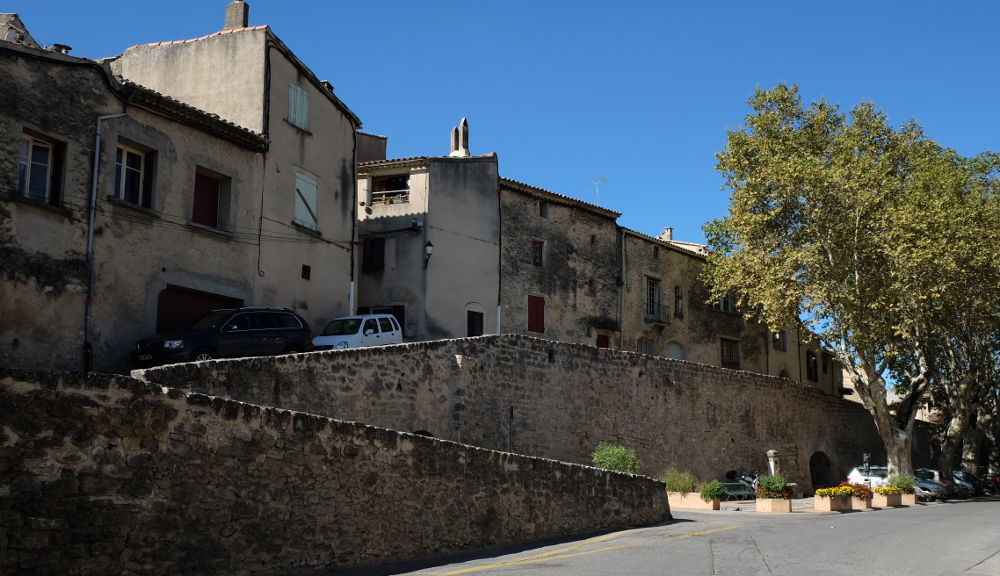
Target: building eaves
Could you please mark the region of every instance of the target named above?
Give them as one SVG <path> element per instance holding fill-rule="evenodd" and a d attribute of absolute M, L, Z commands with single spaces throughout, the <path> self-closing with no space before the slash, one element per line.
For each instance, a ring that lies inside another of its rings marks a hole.
<path fill-rule="evenodd" d="M 132 105 L 138 106 L 183 124 L 211 133 L 236 144 L 257 152 L 262 152 L 268 150 L 269 142 L 265 136 L 223 119 L 215 114 L 207 112 L 120 77 L 114 76 L 119 93 Z"/>
<path fill-rule="evenodd" d="M 359 170 L 384 167 L 399 167 L 426 164 L 430 157 L 419 156 L 417 157 L 409 157 L 393 159 L 378 160 L 374 160 L 358 163 L 357 166 Z"/>
<path fill-rule="evenodd" d="M 664 240 L 641 233 L 637 231 L 622 227 L 620 227 L 624 233 L 638 238 L 673 250 L 688 256 L 692 256 L 704 260 L 707 256 L 704 252 L 700 252 L 694 247 L 700 247 L 707 250 L 704 246 L 696 243 L 672 241 Z M 691 248 L 685 247 L 690 245 Z"/>
<path fill-rule="evenodd" d="M 362 127 L 361 119 L 349 109 L 346 104 L 337 97 L 329 86 L 321 81 L 283 42 L 268 25 L 260 25 L 237 28 L 226 29 L 193 39 L 189 39 L 159 42 L 141 45 L 130 46 L 126 51 L 143 46 L 162 46 L 200 42 L 212 38 L 232 34 L 254 31 L 264 31 L 269 39 L 309 80 L 320 93 L 324 94 L 335 106 L 351 119 L 356 130 Z"/>
<path fill-rule="evenodd" d="M 530 185 L 507 178 L 500 177 L 501 185 L 506 186 L 511 189 L 543 197 L 549 200 L 582 208 L 599 215 L 616 219 L 622 214 L 606 208 Z"/>

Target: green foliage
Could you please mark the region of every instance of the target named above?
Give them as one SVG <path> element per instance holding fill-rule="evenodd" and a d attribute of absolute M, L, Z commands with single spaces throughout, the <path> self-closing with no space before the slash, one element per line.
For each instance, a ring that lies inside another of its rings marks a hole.
<path fill-rule="evenodd" d="M 686 471 L 681 471 L 671 468 L 663 473 L 660 478 L 666 485 L 666 490 L 669 492 L 690 493 L 698 491 L 698 480 L 694 475 Z"/>
<path fill-rule="evenodd" d="M 613 445 L 602 441 L 596 448 L 592 455 L 593 464 L 597 467 L 603 469 L 634 474 L 638 474 L 642 464 L 641 460 L 637 456 L 635 451 L 621 446 Z"/>
<path fill-rule="evenodd" d="M 787 485 L 786 477 L 778 475 L 779 476 L 762 476 L 758 478 L 757 498 L 774 498 L 785 499 L 790 498 L 791 492 Z"/>
<path fill-rule="evenodd" d="M 916 480 L 913 476 L 905 474 L 898 474 L 890 476 L 887 480 L 887 484 L 900 489 L 904 494 L 910 494 L 914 492 L 914 487 L 916 484 Z"/>
<path fill-rule="evenodd" d="M 700 496 L 706 503 L 716 499 L 722 499 L 727 493 L 721 482 L 717 480 L 713 480 L 702 485 L 700 492 Z"/>
<path fill-rule="evenodd" d="M 850 372 L 858 395 L 872 413 L 886 446 L 891 470 L 909 471 L 909 447 L 900 445 L 912 425 L 912 416 L 943 358 L 959 360 L 954 375 L 983 370 L 972 364 L 989 357 L 989 334 L 997 332 L 1000 285 L 1000 155 L 989 153 L 968 159 L 927 139 L 919 126 L 912 121 L 895 128 L 872 103 L 861 103 L 846 114 L 823 100 L 804 106 L 796 86 L 780 85 L 771 90 L 757 90 L 749 102 L 752 111 L 741 128 L 729 131 L 725 150 L 717 154 L 718 166 L 732 195 L 728 216 L 705 225 L 710 252 L 703 277 L 715 301 L 731 291 L 744 314 L 777 329 L 803 322 Z M 887 372 L 902 384 L 903 399 L 891 415 L 885 393 Z"/>

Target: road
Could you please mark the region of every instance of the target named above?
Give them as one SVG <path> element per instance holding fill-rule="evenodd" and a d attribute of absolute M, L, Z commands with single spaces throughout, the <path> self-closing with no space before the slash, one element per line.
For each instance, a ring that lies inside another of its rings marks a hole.
<path fill-rule="evenodd" d="M 807 509 L 789 514 L 767 514 L 732 510 L 709 512 L 674 510 L 675 521 L 660 526 L 616 532 L 584 539 L 428 567 L 419 569 L 385 568 L 367 571 L 363 574 L 406 574 L 426 576 L 493 575 L 515 576 L 702 575 L 935 575 L 1000 576 L 1000 499 L 981 499 L 973 501 L 934 503 L 904 508 L 845 513 L 818 513 Z"/>

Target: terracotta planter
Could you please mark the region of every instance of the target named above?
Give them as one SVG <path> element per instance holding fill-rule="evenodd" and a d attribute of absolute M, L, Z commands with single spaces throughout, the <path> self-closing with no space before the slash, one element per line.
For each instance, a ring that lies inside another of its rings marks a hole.
<path fill-rule="evenodd" d="M 864 510 L 872 508 L 872 498 L 860 499 L 856 497 L 850 497 L 850 510 Z"/>
<path fill-rule="evenodd" d="M 889 494 L 883 495 L 875 493 L 872 500 L 873 507 L 878 508 L 894 507 L 901 506 L 902 496 L 901 494 Z"/>
<path fill-rule="evenodd" d="M 915 494 L 901 494 L 901 505 L 906 506 L 915 506 L 917 503 L 917 498 Z"/>
<path fill-rule="evenodd" d="M 826 497 L 818 496 L 814 496 L 814 509 L 817 511 L 834 511 L 847 510 L 851 509 L 851 502 L 852 496 L 842 495 L 838 496 Z"/>
<path fill-rule="evenodd" d="M 791 501 L 788 499 L 780 499 L 758 498 L 756 501 L 756 512 L 775 513 L 791 513 Z"/>
<path fill-rule="evenodd" d="M 668 501 L 671 509 L 720 510 L 720 502 L 717 498 L 706 503 L 698 493 L 690 493 L 668 492 Z"/>

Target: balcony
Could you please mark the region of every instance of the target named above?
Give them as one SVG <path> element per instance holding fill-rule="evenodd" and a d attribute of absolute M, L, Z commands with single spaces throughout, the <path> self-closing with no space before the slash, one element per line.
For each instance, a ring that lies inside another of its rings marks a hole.
<path fill-rule="evenodd" d="M 380 205 L 403 204 L 409 203 L 410 195 L 410 189 L 401 189 L 399 190 L 392 190 L 372 192 L 370 205 Z"/>
<path fill-rule="evenodd" d="M 667 325 L 668 307 L 659 303 L 647 302 L 644 306 L 644 320 L 648 323 L 663 325 Z"/>

